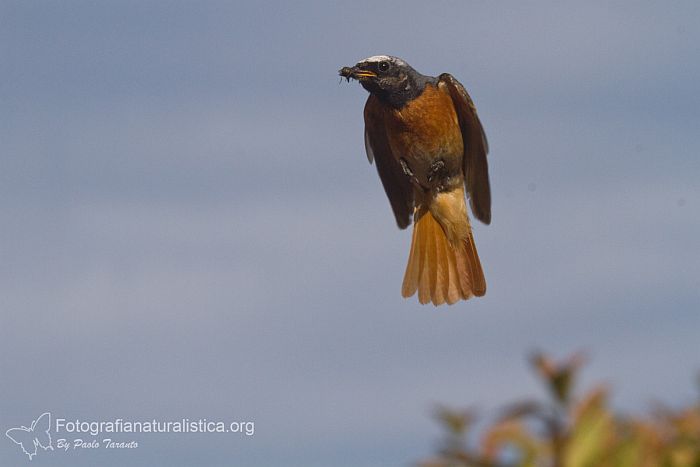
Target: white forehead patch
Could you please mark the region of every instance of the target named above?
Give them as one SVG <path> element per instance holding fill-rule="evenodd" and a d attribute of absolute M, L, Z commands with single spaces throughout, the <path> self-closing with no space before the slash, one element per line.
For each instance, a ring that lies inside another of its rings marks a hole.
<path fill-rule="evenodd" d="M 390 61 L 391 59 L 392 58 L 386 55 L 379 55 L 375 56 L 369 57 L 361 61 L 366 62 L 371 62 Z"/>
<path fill-rule="evenodd" d="M 399 58 L 386 55 L 379 55 L 375 56 L 369 57 L 360 61 L 360 63 L 372 63 L 384 61 L 390 61 L 399 65 L 405 65 L 405 62 Z"/>

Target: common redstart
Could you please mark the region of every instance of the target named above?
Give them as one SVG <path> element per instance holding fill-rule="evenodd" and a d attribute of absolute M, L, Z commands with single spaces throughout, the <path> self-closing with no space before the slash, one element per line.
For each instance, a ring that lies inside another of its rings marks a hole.
<path fill-rule="evenodd" d="M 414 222 L 411 248 L 402 286 L 402 296 L 409 297 L 418 292 L 419 303 L 448 304 L 486 294 L 486 284 L 466 208 L 466 195 L 475 217 L 487 225 L 491 220 L 491 199 L 487 160 L 488 142 L 471 98 L 461 83 L 447 72 L 435 77 L 422 75 L 399 57 L 380 55 L 367 58 L 350 67 L 343 67 L 338 73 L 347 80 L 356 79 L 370 94 L 364 109 L 365 131 L 365 149 L 370 163 L 374 162 L 391 205 L 399 228 L 404 229 Z"/>

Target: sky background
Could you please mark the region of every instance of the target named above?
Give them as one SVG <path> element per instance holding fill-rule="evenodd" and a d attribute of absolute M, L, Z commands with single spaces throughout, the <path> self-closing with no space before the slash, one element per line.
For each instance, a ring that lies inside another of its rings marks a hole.
<path fill-rule="evenodd" d="M 692 381 L 700 366 L 700 4 L 696 2 L 527 2 L 175 2 L 171 1 L 35 2 L 1 0 L 0 15 L 0 430 L 28 424 L 45 411 L 66 419 L 254 420 L 256 435 L 121 435 L 141 443 L 135 451 L 39 452 L 32 466 L 194 466 L 389 467 L 409 465 L 432 454 L 441 431 L 430 415 L 436 403 L 477 408 L 485 415 L 515 398 L 542 393 L 524 359 L 535 348 L 560 357 L 581 348 L 590 355 L 581 386 L 608 381 L 618 410 L 644 412 L 653 399 L 681 405 L 697 397 Z M 356 83 L 339 83 L 337 69 L 377 53 L 401 56 L 423 74 L 453 73 L 472 94 L 489 139 L 494 222 L 473 226 L 489 287 L 485 298 L 436 309 L 399 296 L 411 233 L 398 230 L 377 175 L 364 156 L 362 110 L 367 93 Z M 0 465 L 28 465 L 17 445 L 0 439 Z"/>

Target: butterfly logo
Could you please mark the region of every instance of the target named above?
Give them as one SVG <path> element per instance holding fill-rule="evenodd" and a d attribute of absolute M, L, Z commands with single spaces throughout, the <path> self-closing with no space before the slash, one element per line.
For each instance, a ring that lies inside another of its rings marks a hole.
<path fill-rule="evenodd" d="M 20 428 L 11 428 L 6 431 L 6 436 L 21 447 L 22 451 L 28 455 L 30 462 L 37 453 L 37 448 L 40 447 L 45 450 L 53 450 L 52 442 L 50 433 L 51 425 L 51 414 L 46 412 L 32 422 L 30 427 L 21 426 Z"/>

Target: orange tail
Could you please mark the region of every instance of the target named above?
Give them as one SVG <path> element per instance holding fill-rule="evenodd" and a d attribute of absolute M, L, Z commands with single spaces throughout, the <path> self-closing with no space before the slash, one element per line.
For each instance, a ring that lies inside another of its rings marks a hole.
<path fill-rule="evenodd" d="M 421 209 L 418 213 L 414 224 L 411 248 L 402 288 L 402 296 L 409 297 L 418 292 L 418 298 L 421 304 L 431 302 L 436 306 L 445 303 L 452 304 L 461 299 L 466 300 L 473 296 L 483 296 L 487 290 L 482 268 L 475 245 L 471 229 L 467 227 L 467 234 L 460 240 L 450 243 L 443 228 L 430 211 Z"/>

